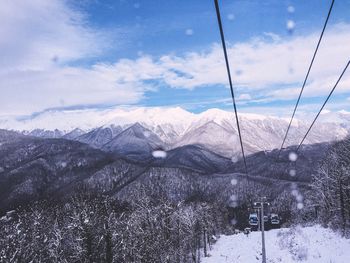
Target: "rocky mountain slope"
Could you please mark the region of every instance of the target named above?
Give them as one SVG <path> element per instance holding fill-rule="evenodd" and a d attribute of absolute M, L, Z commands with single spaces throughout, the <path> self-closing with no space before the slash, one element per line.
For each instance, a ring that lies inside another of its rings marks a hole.
<path fill-rule="evenodd" d="M 195 115 L 180 108 L 136 108 L 134 109 L 111 109 L 98 112 L 86 110 L 81 111 L 53 112 L 48 111 L 30 118 L 20 120 L 0 119 L 0 127 L 20 131 L 34 136 L 46 138 L 54 138 L 61 137 L 86 143 L 96 148 L 100 148 L 114 139 L 120 132 L 125 130 L 137 123 L 154 134 L 162 141 L 161 145 L 166 145 L 168 149 L 194 144 L 202 146 L 228 158 L 239 159 L 240 151 L 237 130 L 234 119 L 233 113 L 217 109 L 211 109 Z M 285 132 L 288 125 L 288 120 L 283 118 L 254 114 L 239 113 L 244 146 L 248 155 L 259 151 L 270 150 L 280 147 Z M 349 134 L 350 126 L 350 113 L 343 111 L 338 112 L 323 112 L 304 144 L 313 144 L 343 139 Z M 310 119 L 306 117 L 301 120 L 294 121 L 287 139 L 286 146 L 298 144 L 310 124 Z"/>
<path fill-rule="evenodd" d="M 93 147 L 96 148 L 101 148 L 101 147 L 109 142 L 117 135 L 123 130 L 120 126 L 112 126 L 108 127 L 99 127 L 90 131 L 91 132 L 84 133 L 79 136 L 76 137 L 66 138 L 76 140 L 80 142 L 88 144 Z"/>
<path fill-rule="evenodd" d="M 164 149 L 165 145 L 158 136 L 138 123 L 136 123 L 130 127 L 120 133 L 101 148 L 106 151 L 116 153 L 120 155 L 128 157 L 128 158 L 140 161 L 148 161 L 152 156 L 152 152 L 158 149 Z"/>

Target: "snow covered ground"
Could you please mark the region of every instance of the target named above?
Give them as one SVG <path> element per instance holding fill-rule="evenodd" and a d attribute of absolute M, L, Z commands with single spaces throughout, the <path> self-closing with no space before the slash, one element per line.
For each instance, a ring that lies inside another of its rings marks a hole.
<path fill-rule="evenodd" d="M 265 232 L 267 262 L 272 263 L 282 262 L 285 263 L 301 262 L 314 263 L 350 263 L 350 239 L 343 238 L 338 234 L 329 229 L 323 228 L 317 225 L 310 227 L 298 227 L 273 230 Z M 233 263 L 248 263 L 261 262 L 261 232 L 252 232 L 247 236 L 242 233 L 230 236 L 221 236 L 210 252 L 210 257 L 203 258 L 202 263 L 222 263 L 226 262 Z"/>

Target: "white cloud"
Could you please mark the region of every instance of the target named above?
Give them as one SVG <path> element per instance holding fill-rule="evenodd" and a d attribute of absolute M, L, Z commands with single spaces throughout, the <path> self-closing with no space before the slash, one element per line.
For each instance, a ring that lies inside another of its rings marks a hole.
<path fill-rule="evenodd" d="M 143 95 L 144 88 L 133 82 L 133 89 L 126 83 L 118 83 L 115 75 L 107 66 L 97 66 L 92 69 L 87 69 L 67 67 L 51 69 L 50 71 L 17 71 L 7 75 L 2 82 L 3 87 L 1 89 L 2 95 L 0 99 L 1 104 L 1 108 L 10 111 L 7 113 L 15 113 L 19 114 L 42 110 L 46 108 L 84 104 L 113 103 L 113 104 L 134 103 L 138 101 Z"/>
<path fill-rule="evenodd" d="M 322 115 L 327 114 L 331 112 L 331 110 L 327 109 L 323 109 L 320 114 Z"/>
<path fill-rule="evenodd" d="M 281 40 L 281 37 L 278 35 L 274 33 L 270 32 L 265 32 L 264 35 L 266 35 L 266 36 L 271 38 L 274 42 L 277 42 Z"/>
<path fill-rule="evenodd" d="M 231 45 L 228 50 L 235 87 L 244 87 L 247 92 L 261 92 L 276 99 L 287 99 L 294 98 L 300 90 L 300 84 L 304 78 L 319 35 L 315 33 L 307 36 L 296 37 L 289 41 L 281 39 L 274 35 L 275 40 L 255 39 L 248 42 Z M 165 55 L 157 59 L 146 57 L 134 61 L 130 60 L 120 61 L 113 66 L 124 69 L 126 63 L 129 72 L 128 77 L 140 81 L 154 79 L 160 80 L 173 88 L 193 89 L 198 87 L 218 84 L 227 85 L 227 79 L 221 45 L 214 44 L 208 52 L 192 52 L 182 55 Z M 328 30 L 314 63 L 305 92 L 305 96 L 316 96 L 327 93 L 338 77 L 350 56 L 350 45 L 342 44 L 350 41 L 350 25 L 340 24 Z M 350 92 L 349 75 L 347 73 L 339 87 L 339 92 Z M 125 70 L 118 70 L 122 80 L 124 78 Z M 140 69 L 140 63 L 144 65 Z"/>
<path fill-rule="evenodd" d="M 0 106 L 1 114 L 26 114 L 46 108 L 84 104 L 111 103 L 136 103 L 142 98 L 145 88 L 136 81 L 120 81 L 109 65 L 96 65 L 89 68 L 67 66 L 70 62 L 96 57 L 101 54 L 102 50 L 109 47 L 107 39 L 109 34 L 94 30 L 89 26 L 83 13 L 73 10 L 67 6 L 67 2 L 59 0 L 33 0 L 29 1 L 13 0 L 6 0 L 1 3 L 0 14 L 0 71 Z M 127 76 L 127 71 L 123 76 Z"/>
<path fill-rule="evenodd" d="M 34 0 L 30 1 L 12 0 L 3 0 L 0 12 L 0 88 L 0 110 L 2 114 L 27 114 L 47 108 L 85 104 L 130 104 L 139 102 L 143 98 L 145 90 L 157 90 L 157 84 L 152 84 L 152 80 L 175 88 L 192 89 L 212 85 L 228 85 L 221 45 L 215 43 L 208 52 L 192 52 L 181 55 L 170 54 L 155 58 L 141 54 L 136 60 L 124 59 L 111 64 L 99 63 L 87 68 L 69 66 L 70 62 L 98 56 L 106 46 L 106 36 L 89 27 L 83 14 L 68 7 L 65 1 L 55 0 Z M 295 98 L 299 92 L 300 84 L 304 77 L 319 36 L 318 32 L 313 34 L 284 39 L 273 33 L 264 33 L 269 37 L 256 38 L 247 42 L 230 45 L 228 50 L 235 88 L 242 92 L 244 86 L 244 91 L 239 100 L 250 100 L 253 93 L 263 100 L 274 100 Z M 304 95 L 311 97 L 327 94 L 335 82 L 350 56 L 350 46 L 343 43 L 350 43 L 350 24 L 339 24 L 327 29 L 308 82 Z M 337 91 L 343 93 L 350 92 L 350 76 L 347 72 Z M 193 30 L 186 32 L 193 34 Z"/>
<path fill-rule="evenodd" d="M 242 94 L 238 96 L 237 100 L 251 100 L 251 98 L 252 100 L 251 95 L 247 94 Z"/>
<path fill-rule="evenodd" d="M 304 78 L 317 42 L 319 35 L 315 33 L 310 35 L 296 37 L 288 41 L 275 38 L 274 42 L 261 39 L 255 39 L 248 42 L 231 45 L 228 51 L 235 86 L 244 87 L 246 91 L 258 91 L 267 96 L 271 96 L 275 99 L 286 99 L 295 98 L 300 90 L 301 84 Z M 164 56 L 154 63 L 165 71 L 161 77 L 169 85 L 176 88 L 186 88 L 191 89 L 203 86 L 219 84 L 227 85 L 227 79 L 221 46 L 214 44 L 209 52 L 194 52 L 179 56 L 170 55 Z M 327 30 L 311 71 L 304 95 L 310 97 L 328 94 L 350 57 L 350 45 L 343 45 L 350 41 L 350 24 L 339 24 Z M 350 74 L 346 73 L 336 92 L 344 93 L 350 92 Z"/>
<path fill-rule="evenodd" d="M 263 40 L 256 39 L 250 42 L 237 44 L 230 47 L 228 51 L 230 58 L 232 71 L 240 70 L 242 74 L 234 74 L 233 78 L 235 83 L 253 89 L 261 89 L 279 86 L 295 84 L 302 82 L 311 59 L 317 41 L 318 33 L 303 37 L 297 37 L 290 41 L 267 42 Z M 225 71 L 221 46 L 214 45 L 209 53 L 190 53 L 183 57 L 163 57 L 162 61 L 166 66 L 188 74 L 181 76 L 178 74 L 166 80 L 172 85 L 192 88 L 197 86 L 215 84 L 226 84 L 227 78 Z M 339 25 L 328 31 L 320 48 L 310 75 L 310 83 L 323 82 L 330 79 L 336 79 L 345 65 L 350 56 L 350 45 L 342 44 L 350 41 L 350 25 Z M 321 83 L 318 89 L 325 91 L 330 86 Z"/>
<path fill-rule="evenodd" d="M 88 56 L 88 57 L 95 56 L 99 53 L 106 39 L 101 35 L 87 27 L 84 15 L 67 7 L 65 1 L 53 0 L 48 1 L 42 0 L 20 1 L 22 0 L 3 0 L 0 12 L 0 49 L 2 59 L 0 63 L 1 68 L 6 67 L 6 70 L 17 69 L 28 70 L 38 70 L 45 69 L 58 63 L 62 63 Z"/>

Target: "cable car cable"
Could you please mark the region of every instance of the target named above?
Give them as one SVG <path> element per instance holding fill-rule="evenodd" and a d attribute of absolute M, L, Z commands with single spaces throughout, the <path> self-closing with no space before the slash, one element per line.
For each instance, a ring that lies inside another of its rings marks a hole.
<path fill-rule="evenodd" d="M 279 151 L 278 156 L 279 157 L 285 143 L 287 137 L 296 112 L 298 106 L 308 78 L 310 72 L 315 58 L 325 31 L 334 3 L 335 0 L 332 0 L 331 6 L 330 6 L 327 17 L 325 22 L 319 39 L 315 50 L 310 64 L 305 78 L 301 89 L 295 106 L 288 126 L 282 143 Z"/>
<path fill-rule="evenodd" d="M 336 88 L 338 84 L 342 78 L 348 67 L 350 63 L 350 60 L 349 60 L 341 74 L 331 91 L 320 109 L 310 126 L 296 150 L 296 152 L 298 152 L 304 141 L 311 130 L 314 124 L 321 113 L 323 109 L 333 93 Z"/>
<path fill-rule="evenodd" d="M 231 75 L 226 46 L 223 28 L 221 20 L 220 10 L 218 0 L 214 0 L 215 4 L 217 18 L 219 27 L 222 45 L 225 59 L 226 66 L 228 77 L 231 94 L 233 106 L 235 114 L 236 124 L 237 126 L 241 149 L 244 162 L 245 172 L 248 177 L 248 173 L 246 161 L 243 144 L 241 133 L 238 116 L 237 110 L 234 93 L 233 88 Z"/>

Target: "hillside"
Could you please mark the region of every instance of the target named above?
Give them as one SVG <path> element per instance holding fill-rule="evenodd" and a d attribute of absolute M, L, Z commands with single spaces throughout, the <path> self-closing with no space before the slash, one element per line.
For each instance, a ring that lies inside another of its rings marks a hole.
<path fill-rule="evenodd" d="M 235 164 L 229 159 L 219 155 L 202 146 L 196 145 L 188 145 L 165 151 L 163 158 L 153 158 L 152 152 L 161 141 L 158 137 L 140 125 L 135 125 L 121 133 L 112 141 L 117 148 L 110 148 L 107 152 L 94 148 L 87 144 L 64 139 L 52 139 L 38 138 L 4 130 L 0 131 L 0 183 L 1 196 L 0 208 L 10 208 L 34 200 L 69 196 L 78 187 L 85 185 L 97 192 L 105 193 L 122 197 L 128 197 L 130 192 L 139 191 L 141 185 L 149 185 L 160 184 L 170 199 L 183 200 L 197 194 L 207 198 L 218 200 L 223 203 L 227 203 L 232 194 L 238 194 L 247 183 L 240 161 Z M 317 167 L 319 155 L 309 155 L 314 157 L 307 162 L 301 163 L 304 170 L 295 178 L 291 178 L 277 171 L 274 175 L 258 172 L 269 167 L 274 159 L 262 152 L 248 157 L 248 165 L 251 170 L 249 187 L 256 187 L 255 195 L 262 194 L 268 194 L 274 199 L 289 189 L 291 182 L 305 182 L 304 178 Z M 230 182 L 234 179 L 238 181 L 239 188 L 235 189 Z M 286 165 L 288 160 L 283 157 L 281 165 Z M 316 145 L 316 150 L 321 148 Z M 130 143 L 136 147 L 130 147 Z"/>
<path fill-rule="evenodd" d="M 289 155 L 294 153 L 296 149 L 295 145 L 288 147 L 282 150 L 279 157 L 279 150 L 276 149 L 271 151 L 261 151 L 247 156 L 247 166 L 249 174 L 253 176 L 261 176 L 276 179 L 295 180 L 297 181 L 310 182 L 311 176 L 316 170 L 320 162 L 325 156 L 332 143 L 320 143 L 318 144 L 306 145 L 301 147 L 297 155 L 297 158 L 295 162 L 290 162 Z M 235 163 L 233 171 L 243 173 L 245 172 L 243 160 L 241 159 Z"/>
<path fill-rule="evenodd" d="M 310 227 L 302 227 L 298 226 L 294 228 L 285 228 L 278 230 L 265 231 L 266 249 L 266 257 L 268 263 L 286 262 L 291 263 L 295 262 L 316 263 L 330 263 L 328 262 L 344 263 L 348 262 L 350 255 L 349 246 L 350 248 L 350 239 L 343 238 L 338 234 L 329 229 L 326 229 L 318 225 Z M 242 233 L 230 236 L 221 236 L 213 248 L 209 253 L 210 256 L 202 259 L 202 263 L 212 263 L 223 262 L 238 263 L 245 262 L 250 263 L 257 262 L 261 262 L 261 232 L 252 232 L 247 236 Z"/>

